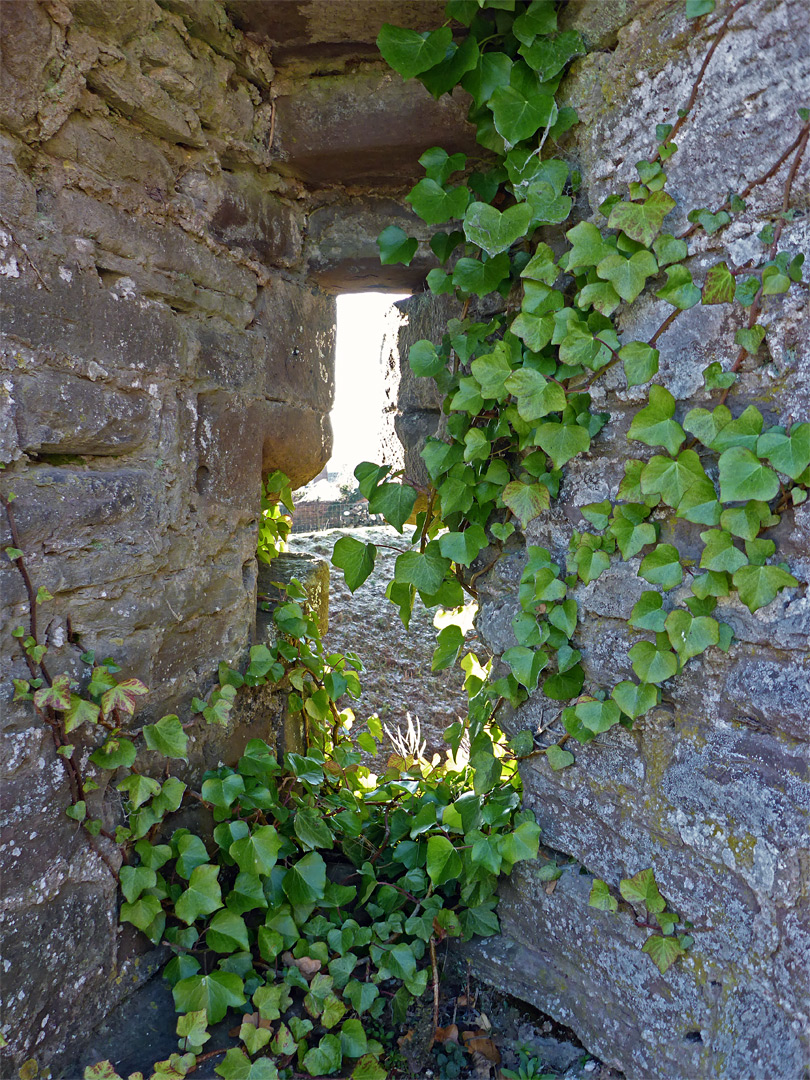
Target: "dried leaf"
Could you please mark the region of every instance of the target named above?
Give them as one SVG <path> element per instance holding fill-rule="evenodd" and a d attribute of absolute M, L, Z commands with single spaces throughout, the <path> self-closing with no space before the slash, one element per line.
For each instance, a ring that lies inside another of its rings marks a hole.
<path fill-rule="evenodd" d="M 456 1024 L 451 1024 L 446 1027 L 436 1027 L 434 1035 L 434 1042 L 443 1044 L 451 1041 L 458 1043 L 459 1037 L 459 1030 Z"/>

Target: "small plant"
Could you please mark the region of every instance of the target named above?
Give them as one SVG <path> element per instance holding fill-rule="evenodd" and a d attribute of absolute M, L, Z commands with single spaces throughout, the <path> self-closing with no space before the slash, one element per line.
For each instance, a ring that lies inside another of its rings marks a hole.
<path fill-rule="evenodd" d="M 555 1074 L 544 1071 L 545 1068 L 540 1058 L 536 1056 L 530 1046 L 519 1046 L 517 1050 L 520 1064 L 516 1070 L 501 1068 L 501 1076 L 510 1080 L 555 1080 Z"/>

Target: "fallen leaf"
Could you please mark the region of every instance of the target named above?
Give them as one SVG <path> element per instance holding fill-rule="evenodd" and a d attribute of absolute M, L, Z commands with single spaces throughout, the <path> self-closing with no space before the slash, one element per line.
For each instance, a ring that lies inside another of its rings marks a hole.
<path fill-rule="evenodd" d="M 480 1028 L 484 1029 L 487 1033 L 492 1030 L 492 1024 L 487 1015 L 483 1013 L 479 1013 L 477 1018 L 477 1022 Z"/>
<path fill-rule="evenodd" d="M 492 1065 L 488 1060 L 485 1055 L 474 1051 L 472 1054 L 473 1077 L 477 1080 L 489 1080 L 492 1074 Z"/>
<path fill-rule="evenodd" d="M 481 1054 L 489 1061 L 494 1064 L 500 1064 L 501 1057 L 497 1047 L 492 1039 L 486 1037 L 474 1036 L 465 1040 L 466 1047 L 472 1054 Z"/>
<path fill-rule="evenodd" d="M 437 1043 L 458 1042 L 459 1038 L 459 1030 L 456 1024 L 451 1024 L 446 1027 L 436 1027 L 433 1040 Z"/>
<path fill-rule="evenodd" d="M 308 957 L 295 958 L 291 952 L 287 951 L 282 954 L 282 961 L 288 966 L 296 966 L 306 979 L 310 979 L 321 970 L 323 964 L 319 960 Z"/>

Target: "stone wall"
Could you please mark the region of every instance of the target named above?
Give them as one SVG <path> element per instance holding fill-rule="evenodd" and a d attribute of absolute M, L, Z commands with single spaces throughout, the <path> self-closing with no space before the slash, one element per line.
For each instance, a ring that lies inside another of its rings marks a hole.
<path fill-rule="evenodd" d="M 380 268 L 374 238 L 392 216 L 405 218 L 403 195 L 419 175 L 418 155 L 439 140 L 469 147 L 463 101 L 434 99 L 386 70 L 373 43 L 381 23 L 392 16 L 418 27 L 432 25 L 442 4 L 252 2 L 193 0 L 3 0 L 2 30 L 0 266 L 4 339 L 0 393 L 2 489 L 17 496 L 13 509 L 31 577 L 54 596 L 38 610 L 51 670 L 87 679 L 82 651 L 114 656 L 125 673 L 152 688 L 134 723 L 181 711 L 214 683 L 219 660 L 238 664 L 256 635 L 256 549 L 261 477 L 280 467 L 300 486 L 320 471 L 330 454 L 335 293 L 372 287 L 399 291 L 417 284 L 427 264 L 423 250 L 411 268 Z M 127 961 L 135 942 L 118 936 L 115 882 L 78 827 L 62 815 L 68 801 L 65 769 L 28 705 L 12 703 L 11 677 L 26 676 L 24 658 L 10 630 L 27 622 L 26 595 L 19 571 L 2 555 L 0 623 L 3 800 L 0 865 L 3 876 L 4 1032 L 14 1061 L 58 1056 L 155 963 Z M 251 701 L 235 710 L 230 727 L 198 739 L 189 774 L 236 757 L 249 736 L 272 735 L 280 707 L 272 701 Z M 113 776 L 102 774 L 92 810 L 114 827 L 118 811 Z M 0 548 L 11 543 L 7 522 L 1 520 Z"/>
<path fill-rule="evenodd" d="M 619 727 L 576 751 L 576 766 L 554 773 L 541 755 L 524 764 L 525 803 L 534 810 L 550 855 L 566 869 L 550 888 L 522 863 L 502 889 L 502 934 L 471 951 L 480 974 L 570 1026 L 596 1054 L 636 1078 L 724 1077 L 799 1080 L 808 1061 L 807 969 L 810 961 L 808 741 L 810 737 L 810 511 L 806 505 L 785 513 L 772 535 L 800 584 L 753 615 L 733 597 L 719 600 L 718 614 L 736 634 L 728 655 L 713 648 L 665 688 L 662 704 L 629 731 Z M 680 206 L 668 220 L 677 235 L 692 206 L 715 206 L 764 171 L 797 136 L 796 105 L 810 94 L 806 61 L 806 5 L 799 0 L 757 0 L 740 9 L 708 69 L 699 102 L 666 169 Z M 596 221 L 599 202 L 635 176 L 634 163 L 649 153 L 655 125 L 685 101 L 711 38 L 711 21 L 696 34 L 678 4 L 590 4 L 586 0 L 568 8 L 569 24 L 579 26 L 596 50 L 576 64 L 563 89 L 584 120 L 565 150 L 583 174 L 576 215 Z M 558 503 L 528 526 L 524 543 L 544 545 L 564 565 L 571 530 L 588 528 L 577 507 L 616 496 L 625 459 L 654 453 L 625 439 L 630 420 L 646 396 L 646 387 L 626 391 L 622 374 L 612 371 L 593 388 L 596 408 L 610 413 L 610 422 L 586 453 L 568 464 Z M 754 403 L 770 424 L 810 417 L 810 347 L 806 285 L 767 301 L 769 357 L 759 366 L 748 366 L 727 402 L 735 414 Z M 633 675 L 625 652 L 636 637 L 625 623 L 645 583 L 637 577 L 638 559 L 615 563 L 599 580 L 575 590 L 580 620 L 576 640 L 592 688 Z M 652 866 L 662 894 L 697 927 L 691 953 L 662 976 L 640 950 L 647 933 L 627 914 L 610 915 L 587 906 L 591 882 L 597 876 L 616 888 L 620 879 Z M 693 406 L 711 407 L 700 372 L 710 361 L 735 356 L 736 314 L 698 306 L 681 316 L 661 338 L 661 381 L 680 403 L 677 417 Z M 755 235 L 781 202 L 787 164 L 771 183 L 752 192 L 747 213 L 714 237 L 696 238 L 695 271 L 723 258 L 738 267 L 762 249 Z M 510 626 L 525 554 L 517 549 L 478 584 L 482 602 L 477 631 L 497 655 L 516 643 Z M 396 422 L 414 470 L 423 437 L 440 429 L 439 401 L 405 370 Z M 411 341 L 440 334 L 450 306 L 446 299 L 413 298 L 399 346 L 403 364 Z M 503 721 L 509 732 L 552 728 L 541 739 L 555 742 L 561 705 L 538 693 Z M 795 218 L 784 227 L 782 247 L 810 255 L 807 162 L 794 184 Z M 621 340 L 647 339 L 663 320 L 668 306 L 651 299 L 620 315 Z M 680 523 L 662 535 L 690 561 L 700 554 L 699 527 Z"/>

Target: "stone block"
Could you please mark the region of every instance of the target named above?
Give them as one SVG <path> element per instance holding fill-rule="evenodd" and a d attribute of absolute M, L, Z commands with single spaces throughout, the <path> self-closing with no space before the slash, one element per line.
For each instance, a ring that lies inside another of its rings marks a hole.
<path fill-rule="evenodd" d="M 49 290 L 33 288 L 18 280 L 7 283 L 3 291 L 2 309 L 3 331 L 13 342 L 46 350 L 60 357 L 78 361 L 78 370 L 84 374 L 92 363 L 103 370 L 89 369 L 100 376 L 130 368 L 143 373 L 148 369 L 151 379 L 176 375 L 188 369 L 190 360 L 188 338 L 180 321 L 168 308 L 104 289 L 95 274 L 70 274 L 71 280 L 53 280 Z"/>
<path fill-rule="evenodd" d="M 255 328 L 265 339 L 264 368 L 264 393 L 269 401 L 291 404 L 328 413 L 334 401 L 334 360 L 336 305 L 334 297 L 321 292 L 316 288 L 286 281 L 280 277 L 261 290 L 256 307 Z"/>
<path fill-rule="evenodd" d="M 41 5 L 28 2 L 3 4 L 2 52 L 0 56 L 0 122 L 11 131 L 30 133 L 37 115 L 40 97 L 59 69 L 57 50 L 58 37 L 57 28 Z"/>
<path fill-rule="evenodd" d="M 269 193 L 261 177 L 249 172 L 225 172 L 222 177 L 222 190 L 217 205 L 208 208 L 211 214 L 210 229 L 215 238 L 231 248 L 240 248 L 248 255 L 269 266 L 293 267 L 300 261 L 302 241 L 298 215 L 289 203 Z"/>
<path fill-rule="evenodd" d="M 332 432 L 329 416 L 315 410 L 269 401 L 264 408 L 265 424 L 262 451 L 262 474 L 265 478 L 270 472 L 280 469 L 290 478 L 293 489 L 300 487 L 319 474 L 330 458 L 332 450 Z"/>
<path fill-rule="evenodd" d="M 308 218 L 306 260 L 309 275 L 323 287 L 341 292 L 388 291 L 403 293 L 420 289 L 429 270 L 438 265 L 437 259 L 428 246 L 432 231 L 421 222 L 412 211 L 393 199 L 367 198 L 318 207 Z M 409 266 L 400 265 L 382 266 L 376 237 L 391 224 L 398 225 L 409 235 L 422 241 Z"/>
<path fill-rule="evenodd" d="M 181 17 L 188 31 L 192 36 L 205 42 L 216 52 L 230 60 L 241 75 L 264 89 L 268 89 L 274 77 L 274 68 L 267 51 L 245 36 L 231 21 L 218 0 L 163 0 L 163 6 Z"/>
<path fill-rule="evenodd" d="M 465 121 L 470 99 L 460 90 L 437 101 L 419 84 L 405 83 L 397 74 L 372 68 L 339 75 L 325 75 L 292 85 L 287 93 L 277 99 L 275 142 L 278 168 L 311 184 L 401 185 L 407 181 L 415 182 L 423 173 L 417 159 L 426 148 L 439 144 L 450 153 L 462 151 L 473 157 L 482 157 L 471 126 Z"/>
<path fill-rule="evenodd" d="M 27 452 L 97 455 L 119 455 L 134 450 L 144 441 L 149 431 L 153 402 L 146 393 L 139 391 L 122 392 L 97 383 L 63 374 L 44 371 L 36 375 L 21 375 L 12 379 L 16 419 L 20 448 Z"/>
<path fill-rule="evenodd" d="M 259 509 L 263 441 L 267 425 L 266 406 L 223 391 L 215 391 L 199 395 L 197 406 L 197 427 L 196 440 L 198 455 L 196 489 L 204 504 L 212 502 L 231 508 L 238 516 L 234 523 L 243 523 L 257 516 Z"/>

